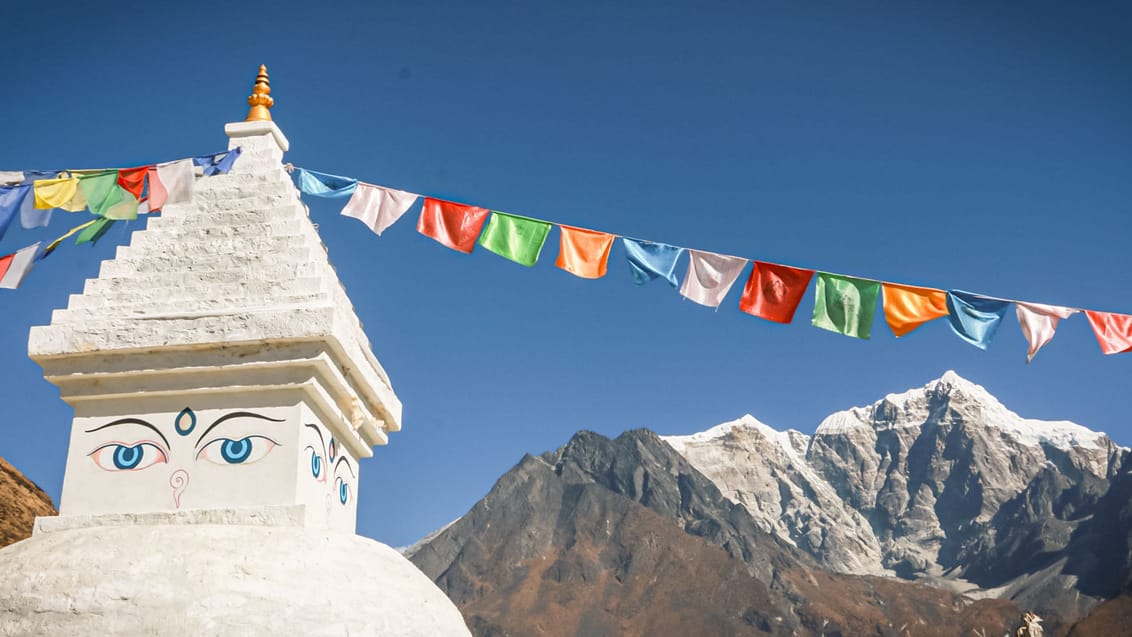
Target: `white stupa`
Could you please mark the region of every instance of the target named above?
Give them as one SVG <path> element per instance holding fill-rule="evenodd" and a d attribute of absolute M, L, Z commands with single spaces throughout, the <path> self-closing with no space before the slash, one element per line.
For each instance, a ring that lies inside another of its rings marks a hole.
<path fill-rule="evenodd" d="M 226 125 L 229 147 L 242 151 L 229 174 L 197 178 L 191 203 L 169 204 L 109 260 L 48 326 L 32 328 L 28 352 L 75 410 L 58 517 L 37 519 L 34 536 L 0 551 L 0 635 L 469 635 L 459 611 L 425 575 L 393 549 L 355 534 L 359 463 L 400 428 L 401 407 L 282 163 L 289 142 L 271 119 L 267 69 L 260 67 L 247 121 Z"/>

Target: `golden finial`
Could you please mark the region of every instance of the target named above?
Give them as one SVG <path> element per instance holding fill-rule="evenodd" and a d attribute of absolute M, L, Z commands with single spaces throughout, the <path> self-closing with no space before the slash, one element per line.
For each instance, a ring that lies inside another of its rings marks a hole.
<path fill-rule="evenodd" d="M 261 64 L 251 95 L 247 99 L 250 109 L 245 121 L 271 121 L 272 119 L 269 109 L 274 105 L 274 99 L 269 95 L 271 91 L 266 66 Z"/>

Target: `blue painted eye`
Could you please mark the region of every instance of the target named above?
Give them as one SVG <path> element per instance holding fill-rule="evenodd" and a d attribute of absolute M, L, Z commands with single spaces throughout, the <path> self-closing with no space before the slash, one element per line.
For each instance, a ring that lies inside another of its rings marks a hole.
<path fill-rule="evenodd" d="M 326 482 L 326 477 L 324 467 L 324 461 L 320 451 L 310 444 L 304 448 L 310 452 L 309 468 L 312 475 L 318 482 Z"/>
<path fill-rule="evenodd" d="M 139 442 L 132 445 L 117 443 L 110 443 L 98 448 L 89 455 L 98 467 L 108 471 L 136 471 L 144 469 L 155 464 L 167 462 L 166 452 L 156 444 L 151 442 Z"/>
<path fill-rule="evenodd" d="M 238 439 L 220 438 L 208 443 L 201 448 L 197 455 L 198 459 L 202 458 L 215 464 L 226 465 L 251 464 L 261 459 L 269 453 L 278 444 L 263 436 L 254 435 Z"/>
<path fill-rule="evenodd" d="M 141 445 L 129 446 L 120 445 L 114 451 L 112 458 L 115 467 L 121 470 L 127 470 L 134 469 L 140 462 L 144 454 Z"/>
<path fill-rule="evenodd" d="M 336 484 L 338 491 L 338 497 L 341 504 L 345 505 L 349 500 L 350 490 L 348 484 L 344 482 L 340 477 L 336 479 Z"/>
<path fill-rule="evenodd" d="M 252 449 L 252 445 L 248 437 L 235 441 L 230 439 L 222 441 L 220 448 L 221 457 L 227 462 L 231 464 L 238 464 L 247 460 L 250 455 Z"/>

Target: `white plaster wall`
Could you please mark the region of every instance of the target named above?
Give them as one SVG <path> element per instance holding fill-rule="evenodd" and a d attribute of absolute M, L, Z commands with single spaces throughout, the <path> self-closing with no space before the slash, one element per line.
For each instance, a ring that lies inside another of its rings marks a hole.
<path fill-rule="evenodd" d="M 269 407 L 216 397 L 194 397 L 169 398 L 160 409 L 150 404 L 146 411 L 131 411 L 137 406 L 122 400 L 119 405 L 98 404 L 98 415 L 88 415 L 80 408 L 73 422 L 60 506 L 63 515 L 121 512 L 172 511 L 186 509 L 295 503 L 296 461 L 299 451 L 300 408 L 297 404 Z M 184 407 L 192 409 L 196 422 L 191 431 L 179 433 L 174 423 Z M 250 449 L 239 463 L 240 456 L 224 457 L 223 448 L 243 450 L 246 444 Z M 227 417 L 240 412 L 252 413 L 280 421 L 274 422 L 250 416 Z M 115 463 L 114 453 L 120 453 L 126 464 Z"/>

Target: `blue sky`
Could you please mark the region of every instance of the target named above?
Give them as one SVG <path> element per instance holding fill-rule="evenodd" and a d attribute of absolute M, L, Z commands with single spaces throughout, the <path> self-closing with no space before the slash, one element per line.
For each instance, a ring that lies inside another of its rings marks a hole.
<path fill-rule="evenodd" d="M 528 3 L 296 3 L 56 4 L 9 7 L 0 26 L 0 55 L 6 60 L 0 169 L 130 166 L 224 149 L 223 123 L 241 120 L 257 65 L 270 66 L 276 121 L 292 141 L 288 161 L 304 167 L 501 210 L 696 248 L 873 278 L 1132 314 L 1132 178 L 1132 10 L 1127 4 L 878 2 Z M 631 427 L 686 434 L 750 412 L 768 424 L 811 432 L 828 413 L 925 383 L 950 369 L 985 386 L 1022 416 L 1074 420 L 1132 446 L 1132 355 L 1103 357 L 1083 316 L 1069 319 L 1031 365 L 1025 365 L 1026 344 L 1011 315 L 986 353 L 961 341 L 939 320 L 898 341 L 879 320 L 867 342 L 810 327 L 811 289 L 792 326 L 774 325 L 739 313 L 737 288 L 717 312 L 687 301 L 663 284 L 634 287 L 618 245 L 604 280 L 581 280 L 554 268 L 557 232 L 531 270 L 481 250 L 467 257 L 415 233 L 415 210 L 380 238 L 339 213 L 341 202 L 307 201 L 333 262 L 405 407 L 403 431 L 362 465 L 358 531 L 394 545 L 406 544 L 465 512 L 520 456 L 557 447 L 582 427 L 612 436 Z M 0 393 L 0 453 L 58 498 L 72 412 L 25 354 L 29 326 L 44 324 L 142 222 L 133 222 L 93 248 L 66 246 L 36 269 L 20 291 L 0 291 L 0 355 L 6 367 Z M 10 230 L 0 245 L 2 253 L 63 232 L 72 221 L 58 214 L 46 231 Z"/>

